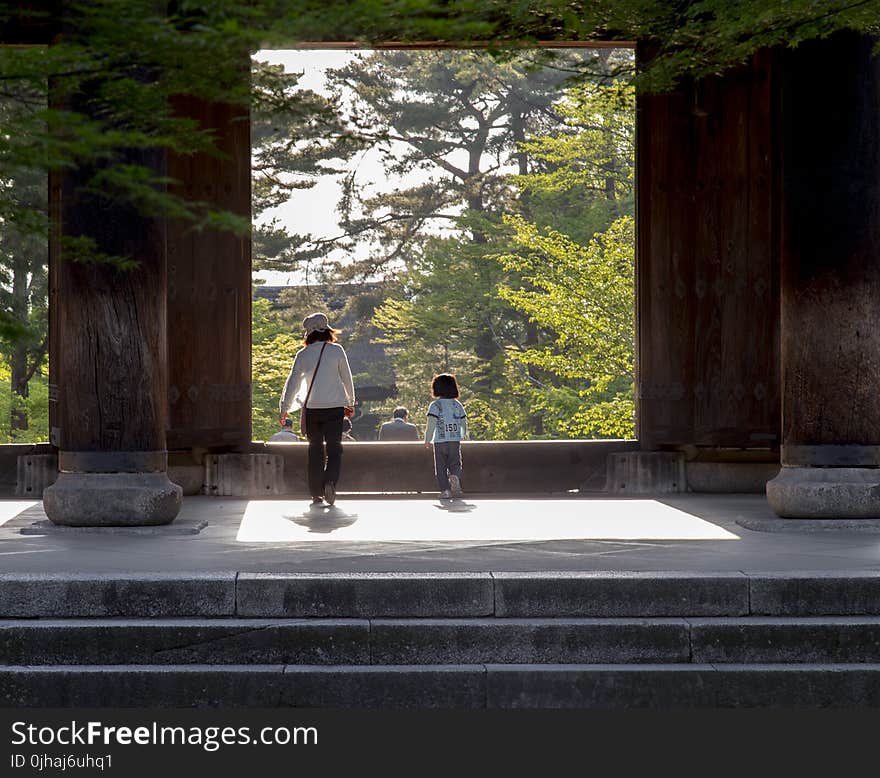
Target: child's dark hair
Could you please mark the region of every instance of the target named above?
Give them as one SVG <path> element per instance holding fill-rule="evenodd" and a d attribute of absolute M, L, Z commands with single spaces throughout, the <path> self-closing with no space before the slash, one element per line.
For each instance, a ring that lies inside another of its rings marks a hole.
<path fill-rule="evenodd" d="M 455 376 L 448 373 L 443 373 L 434 376 L 432 383 L 432 395 L 436 398 L 459 398 L 459 390 Z"/>

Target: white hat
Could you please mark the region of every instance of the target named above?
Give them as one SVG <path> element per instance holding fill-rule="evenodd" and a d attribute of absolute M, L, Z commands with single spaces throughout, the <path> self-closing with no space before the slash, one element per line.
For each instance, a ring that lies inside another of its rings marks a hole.
<path fill-rule="evenodd" d="M 328 330 L 333 331 L 333 328 L 329 325 L 327 317 L 324 313 L 316 312 L 305 317 L 302 323 L 305 334 L 307 337 L 311 332 Z"/>

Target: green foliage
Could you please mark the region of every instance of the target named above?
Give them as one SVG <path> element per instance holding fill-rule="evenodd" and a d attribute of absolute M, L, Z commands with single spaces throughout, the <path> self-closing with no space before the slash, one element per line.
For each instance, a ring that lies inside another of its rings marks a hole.
<path fill-rule="evenodd" d="M 4 168 L 0 161 L 0 214 L 5 213 L 9 218 L 0 217 L 0 363 L 0 442 L 34 442 L 48 439 L 46 363 L 48 320 L 48 301 L 47 180 L 41 170 L 13 162 Z M 18 84 L 5 99 L 0 93 L 0 126 L 14 125 L 18 120 L 27 120 L 32 114 L 45 108 L 46 92 L 21 91 Z M 0 149 L 4 141 L 20 149 L 21 139 L 7 138 L 0 133 Z"/>
<path fill-rule="evenodd" d="M 632 5 L 642 17 L 640 39 L 652 38 L 656 44 L 651 63 L 636 80 L 640 88 L 652 91 L 666 91 L 683 78 L 715 75 L 742 63 L 759 50 L 779 46 L 793 48 L 808 40 L 826 37 L 840 30 L 854 30 L 873 35 L 880 33 L 880 2 L 876 0 L 757 0 L 699 0 L 679 5 L 650 2 L 622 2 L 621 7 Z"/>
<path fill-rule="evenodd" d="M 531 319 L 554 332 L 553 340 L 541 347 L 529 349 L 516 355 L 521 362 L 538 367 L 564 379 L 574 379 L 582 383 L 576 393 L 580 404 L 572 406 L 570 392 L 547 392 L 538 405 L 545 413 L 553 408 L 553 398 L 562 399 L 569 421 L 557 421 L 557 430 L 602 437 L 632 437 L 634 432 L 632 391 L 634 350 L 634 219 L 627 215 L 614 222 L 606 232 L 593 237 L 585 247 L 554 231 L 540 230 L 517 216 L 507 218 L 514 229 L 514 242 L 520 249 L 519 253 L 499 256 L 498 260 L 505 268 L 519 272 L 531 288 L 500 287 L 499 295 Z"/>
<path fill-rule="evenodd" d="M 296 352 L 302 345 L 301 341 L 293 335 L 278 313 L 272 310 L 270 302 L 257 298 L 253 303 L 252 370 L 252 435 L 255 440 L 265 440 L 279 430 L 278 419 L 278 405 L 282 389 L 289 372 Z"/>
<path fill-rule="evenodd" d="M 400 363 L 400 376 L 413 397 L 429 369 L 447 363 L 470 377 L 472 427 L 486 437 L 538 434 L 534 416 L 543 417 L 543 434 L 622 434 L 632 393 L 620 284 L 607 268 L 619 261 L 632 192 L 623 161 L 632 138 L 625 120 L 625 88 L 603 94 L 588 87 L 557 105 L 560 72 L 586 83 L 606 84 L 624 77 L 641 90 L 665 90 L 681 78 L 720 73 L 766 46 L 791 46 L 844 29 L 880 33 L 880 0 L 698 0 L 682 3 L 636 0 L 487 2 L 480 0 L 197 0 L 168 4 L 145 0 L 69 0 L 57 18 L 41 18 L 65 33 L 47 47 L 0 47 L 0 102 L 21 108 L 3 113 L 0 137 L 0 288 L 0 329 L 9 381 L 32 373 L 31 392 L 15 395 L 28 404 L 41 397 L 45 362 L 45 204 L 26 181 L 45 180 L 47 171 L 78 170 L 83 189 L 153 216 L 239 232 L 249 228 L 240 217 L 187 198 L 145 160 L 161 148 L 185 155 L 201 151 L 220 155 L 209 133 L 174 110 L 179 95 L 252 108 L 265 177 L 254 186 L 257 212 L 361 148 L 402 136 L 413 153 L 388 163 L 392 177 L 418 166 L 433 166 L 439 173 L 430 185 L 366 197 L 351 180 L 343 203 L 348 241 L 366 239 L 379 249 L 372 264 L 355 272 L 409 272 L 378 316 L 411 333 L 409 341 L 390 341 L 412 364 Z M 490 41 L 487 53 L 504 75 L 500 92 L 474 51 L 435 52 L 433 69 L 392 57 L 382 68 L 369 61 L 340 75 L 369 110 L 405 120 L 412 131 L 390 120 L 386 135 L 370 134 L 371 119 L 346 130 L 338 121 L 338 106 L 291 88 L 295 80 L 267 67 L 247 73 L 246 56 L 264 46 L 298 41 Z M 549 71 L 526 67 L 529 57 L 545 65 L 556 53 L 522 49 L 535 40 L 640 40 L 651 58 L 637 74 L 632 61 L 587 57 L 574 66 L 563 58 L 550 83 L 540 81 Z M 255 338 L 255 430 L 275 414 L 274 399 L 296 344 L 277 321 Z M 329 247 L 307 235 L 290 235 L 276 223 L 258 231 L 254 241 L 261 264 L 284 268 L 324 255 Z M 518 192 L 492 165 L 453 166 L 445 152 L 466 142 L 474 160 L 503 159 L 519 168 Z M 123 270 L 133 265 L 130 258 L 105 256 L 88 236 L 66 235 L 65 251 L 80 261 L 114 262 Z M 12 30 L 21 19 L 41 19 L 40 4 L 0 2 L 0 29 Z M 567 288 L 556 266 L 578 275 L 578 262 L 592 268 L 584 282 L 599 298 Z M 444 287 L 439 272 L 441 250 L 467 283 Z M 562 309 L 587 317 L 581 333 L 559 318 Z M 16 410 L 0 393 L 0 434 Z M 511 215 L 512 244 L 504 248 L 500 213 Z M 28 429 L 43 431 L 42 411 L 31 410 Z M 426 225 L 449 224 L 445 245 Z M 479 132 L 498 120 L 504 129 L 495 135 Z M 51 108 L 43 97 L 50 81 L 54 91 Z M 605 350 L 595 333 L 607 326 Z M 492 263 L 490 254 L 507 256 L 506 264 Z M 446 113 L 440 124 L 430 117 L 436 109 Z M 268 323 L 274 315 L 255 307 Z"/>
<path fill-rule="evenodd" d="M 211 137 L 191 120 L 177 116 L 172 96 L 185 94 L 249 103 L 249 88 L 231 51 L 247 52 L 238 36 L 227 42 L 218 29 L 210 27 L 212 13 L 200 12 L 207 22 L 198 34 L 188 34 L 183 16 L 161 14 L 162 7 L 149 0 L 68 2 L 64 7 L 65 36 L 51 47 L 0 48 L 0 74 L 10 89 L 3 97 L 17 99 L 29 109 L 16 112 L 0 139 L 0 179 L 21 170 L 77 169 L 85 174 L 81 189 L 135 208 L 146 215 L 185 219 L 200 226 L 219 216 L 208 206 L 187 199 L 168 188 L 168 180 L 155 172 L 146 160 L 154 150 L 167 148 L 182 154 L 213 149 Z M 4 207 L 0 202 L 0 220 L 28 223 L 43 231 L 46 217 L 33 207 Z M 44 95 L 48 82 L 53 84 L 52 107 L 21 95 Z M 5 5 L 0 15 L 11 13 Z"/>
<path fill-rule="evenodd" d="M 465 237 L 427 239 L 408 271 L 398 275 L 399 284 L 375 311 L 371 324 L 382 334 L 375 339 L 385 345 L 393 361 L 399 401 L 411 408 L 425 409 L 430 400 L 430 382 L 435 373 L 450 372 L 457 374 L 462 395 L 474 399 L 491 397 L 494 402 L 503 401 L 506 407 L 504 424 L 471 425 L 473 436 L 498 439 L 523 437 L 528 426 L 522 415 L 522 403 L 517 401 L 515 388 L 523 377 L 508 364 L 503 339 L 521 328 L 516 314 L 495 293 L 502 276 L 501 267 L 486 258 L 487 248 L 495 243 L 474 243 Z"/>
<path fill-rule="evenodd" d="M 0 47 L 0 79 L 13 94 L 39 93 L 51 79 L 56 99 L 16 118 L 0 138 L 0 179 L 9 166 L 48 169 L 95 167 L 95 175 L 123 164 L 129 169 L 112 175 L 113 195 L 148 210 L 187 219 L 198 225 L 218 222 L 211 208 L 172 191 L 148 167 L 131 162 L 131 151 L 170 148 L 182 154 L 213 148 L 212 137 L 193 122 L 174 113 L 174 97 L 183 95 L 253 106 L 257 115 L 278 116 L 286 105 L 307 140 L 320 138 L 323 118 L 331 116 L 314 96 L 293 98 L 281 75 L 259 68 L 250 78 L 242 65 L 246 56 L 262 46 L 306 40 L 403 41 L 491 41 L 489 53 L 501 67 L 521 71 L 521 47 L 537 40 L 621 40 L 654 42 L 651 64 L 636 75 L 631 62 L 618 62 L 610 74 L 634 76 L 641 88 L 667 88 L 678 78 L 720 72 L 765 46 L 792 45 L 845 28 L 877 33 L 880 0 L 735 0 L 702 0 L 686 3 L 667 3 L 654 0 L 611 0 L 573 5 L 565 0 L 539 0 L 502 4 L 470 0 L 329 0 L 320 3 L 288 0 L 204 0 L 171 4 L 172 10 L 152 0 L 69 0 L 55 22 L 65 30 L 49 47 Z M 467 52 L 451 55 L 449 68 L 433 70 L 423 82 L 429 93 L 441 82 L 459 85 L 444 106 L 473 89 L 482 89 L 480 69 Z M 360 80 L 361 98 L 396 111 L 398 106 L 388 98 L 395 76 L 386 70 Z M 0 29 L 12 29 L 19 19 L 40 19 L 38 8 L 0 1 Z M 595 59 L 586 58 L 578 67 L 564 60 L 559 68 L 582 78 L 609 72 L 605 62 L 597 71 Z M 423 160 L 436 160 L 439 139 L 430 132 L 411 138 Z M 4 208 L 0 201 L 0 217 L 4 222 L 32 220 L 32 208 Z M 272 148 L 293 154 L 295 162 L 312 165 L 310 154 L 278 144 Z M 557 56 L 551 49 L 536 56 L 543 61 Z M 418 105 L 413 105 L 407 120 L 417 120 Z M 240 227 L 228 217 L 219 221 L 227 227 Z"/>
<path fill-rule="evenodd" d="M 0 364 L 0 443 L 28 443 L 49 442 L 48 397 L 48 365 L 45 359 L 28 383 L 28 393 L 25 398 L 11 390 L 11 372 L 8 358 L 5 354 Z M 28 426 L 24 429 L 13 428 L 12 423 L 14 418 L 25 418 Z"/>
<path fill-rule="evenodd" d="M 413 91 L 398 81 L 380 88 L 398 102 L 377 112 L 378 97 L 371 95 L 374 122 L 392 117 L 398 134 L 431 135 L 430 155 L 449 155 L 455 147 L 466 146 L 478 170 L 489 155 L 488 145 L 470 141 L 472 113 L 440 112 L 431 119 L 430 106 L 448 97 L 441 90 L 459 88 L 446 72 L 455 61 L 457 73 L 478 74 L 491 88 L 469 81 L 466 101 L 459 97 L 455 105 L 495 106 L 510 124 L 518 109 L 510 96 L 526 100 L 529 84 L 545 84 L 534 103 L 544 107 L 539 120 L 521 124 L 521 137 L 498 135 L 491 156 L 498 163 L 490 196 L 470 201 L 464 188 L 456 196 L 470 207 L 454 220 L 458 236 L 406 238 L 406 269 L 397 276 L 399 283 L 372 318 L 393 358 L 398 389 L 410 405 L 435 372 L 455 371 L 469 403 L 472 436 L 483 439 L 519 439 L 537 437 L 628 437 L 633 435 L 633 279 L 634 89 L 606 76 L 597 83 L 579 83 L 560 91 L 561 82 L 521 72 L 524 56 L 499 69 L 485 54 L 471 54 L 465 59 L 430 56 L 411 68 L 394 70 L 397 79 L 418 78 Z M 429 154 L 412 143 L 396 172 L 403 173 Z M 433 189 L 457 190 L 455 169 Z M 364 204 L 368 213 L 389 201 L 381 194 Z M 401 117 L 409 111 L 421 126 L 413 131 Z M 413 93 L 438 91 L 413 106 Z M 384 71 L 375 64 L 369 72 L 381 80 Z M 622 57 L 607 53 L 606 64 Z"/>
<path fill-rule="evenodd" d="M 356 170 L 347 178 L 339 209 L 344 234 L 334 241 L 334 246 L 351 253 L 364 244 L 369 247 L 369 261 L 334 267 L 336 272 L 351 277 L 388 273 L 412 261 L 411 254 L 432 235 L 468 230 L 472 242 L 481 242 L 493 222 L 492 216 L 512 207 L 514 194 L 506 166 L 523 164 L 520 144 L 530 134 L 548 131 L 560 124 L 553 107 L 562 86 L 570 79 L 572 68 L 588 68 L 600 55 L 587 49 L 556 54 L 567 70 L 538 67 L 532 52 L 512 55 L 501 61 L 482 50 L 381 51 L 358 56 L 350 64 L 329 73 L 337 103 L 352 102 L 348 121 L 363 147 L 380 151 L 388 180 L 395 185 L 375 190 L 375 182 L 359 181 Z M 419 182 L 407 187 L 400 185 L 407 175 L 417 171 L 423 174 Z"/>
<path fill-rule="evenodd" d="M 515 230 L 513 241 L 524 250 L 521 254 L 499 256 L 499 260 L 505 268 L 520 272 L 533 289 L 499 288 L 500 297 L 557 334 L 552 344 L 540 349 L 531 349 L 518 355 L 522 361 L 542 367 L 567 378 L 588 378 L 603 391 L 613 379 L 632 370 L 634 331 L 633 290 L 634 220 L 630 217 L 623 217 L 612 224 L 607 232 L 594 237 L 587 246 L 582 246 L 554 231 L 541 231 L 518 217 L 508 217 Z"/>
<path fill-rule="evenodd" d="M 313 92 L 298 88 L 300 74 L 285 73 L 282 67 L 255 61 L 252 72 L 255 101 L 251 124 L 252 159 L 252 213 L 254 224 L 254 270 L 293 270 L 323 254 L 324 241 L 309 233 L 292 235 L 277 219 L 266 222 L 260 218 L 264 212 L 285 202 L 294 191 L 312 188 L 322 175 L 331 175 L 341 172 L 340 164 L 361 147 L 360 140 L 343 124 L 337 104 Z"/>
<path fill-rule="evenodd" d="M 594 233 L 603 231 L 617 217 L 634 213 L 635 143 L 635 93 L 632 86 L 624 82 L 614 81 L 608 83 L 582 83 L 567 89 L 554 108 L 564 122 L 557 132 L 532 137 L 520 146 L 533 162 L 529 174 L 514 177 L 514 182 L 519 188 L 530 219 L 537 224 L 554 229 L 577 241 L 587 242 Z"/>

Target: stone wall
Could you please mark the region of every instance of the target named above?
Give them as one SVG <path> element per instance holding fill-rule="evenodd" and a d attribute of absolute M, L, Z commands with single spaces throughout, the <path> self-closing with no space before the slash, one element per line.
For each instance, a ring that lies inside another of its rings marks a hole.
<path fill-rule="evenodd" d="M 762 493 L 767 480 L 777 475 L 778 461 L 739 460 L 730 452 L 720 461 L 694 461 L 681 452 L 649 454 L 663 463 L 642 462 L 647 454 L 638 452 L 637 441 L 558 441 L 464 442 L 462 484 L 469 494 L 530 494 L 578 492 L 632 494 L 676 491 Z M 183 487 L 185 495 L 248 496 L 306 495 L 307 444 L 253 444 L 246 452 L 218 454 L 169 453 L 169 479 Z M 367 493 L 412 493 L 436 491 L 431 452 L 420 443 L 345 443 L 340 491 Z M 0 497 L 28 497 L 39 499 L 44 488 L 53 482 L 57 471 L 57 459 L 48 443 L 28 446 L 0 446 Z M 667 478 L 668 473 L 685 473 L 684 477 Z M 640 476 L 634 479 L 632 467 L 637 466 Z"/>

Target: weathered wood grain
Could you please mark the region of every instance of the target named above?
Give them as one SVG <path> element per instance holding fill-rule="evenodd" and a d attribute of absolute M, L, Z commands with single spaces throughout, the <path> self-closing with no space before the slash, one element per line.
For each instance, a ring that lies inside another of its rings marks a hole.
<path fill-rule="evenodd" d="M 51 420 L 53 442 L 65 451 L 158 451 L 165 450 L 166 408 L 165 231 L 163 220 L 147 218 L 115 199 L 90 194 L 78 188 L 92 171 L 82 168 L 53 176 L 50 194 L 55 224 L 50 250 L 50 342 Z M 138 268 L 123 271 L 109 263 L 73 261 L 58 239 L 62 236 L 90 236 L 99 252 L 136 260 Z M 130 153 L 128 161 L 143 164 L 161 175 L 165 170 L 165 153 L 160 150 Z"/>
<path fill-rule="evenodd" d="M 778 310 L 777 246 L 774 242 L 778 193 L 774 172 L 776 164 L 774 53 L 761 53 L 738 71 L 684 85 L 669 94 L 640 96 L 638 102 L 638 293 L 638 435 L 644 449 L 690 445 L 710 447 L 775 447 L 779 441 Z"/>
<path fill-rule="evenodd" d="M 251 238 L 213 229 L 198 232 L 183 224 L 169 225 L 168 248 L 168 271 L 169 370 L 168 401 L 170 411 L 169 448 L 234 446 L 250 442 L 251 256 Z M 212 129 L 221 157 L 198 154 L 187 157 L 170 155 L 169 172 L 186 196 L 250 218 L 250 124 L 247 109 L 181 97 L 177 105 L 179 113 L 198 119 L 202 126 Z"/>
<path fill-rule="evenodd" d="M 808 43 L 785 55 L 786 68 L 783 86 L 783 141 L 787 150 L 783 167 L 782 298 L 783 433 L 786 446 L 818 446 L 834 444 L 880 445 L 880 218 L 880 61 L 873 52 L 874 40 L 851 33 L 842 33 L 820 42 Z"/>

